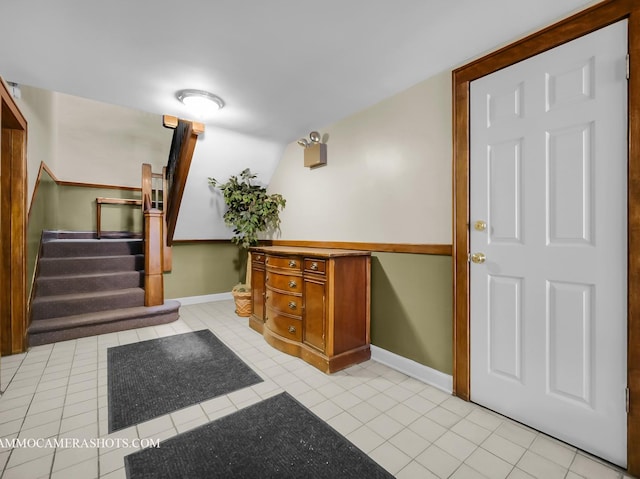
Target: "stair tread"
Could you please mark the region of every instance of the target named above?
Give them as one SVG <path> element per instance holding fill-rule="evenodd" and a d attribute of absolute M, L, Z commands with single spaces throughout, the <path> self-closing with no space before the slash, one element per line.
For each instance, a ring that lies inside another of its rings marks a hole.
<path fill-rule="evenodd" d="M 127 295 L 132 293 L 137 294 L 143 294 L 145 289 L 138 287 L 135 288 L 128 288 L 112 290 L 92 292 L 67 294 L 48 296 L 38 296 L 33 299 L 32 304 L 72 300 L 92 298 L 92 297 L 99 298 L 111 296 Z"/>
<path fill-rule="evenodd" d="M 136 238 L 106 238 L 102 239 L 82 238 L 55 238 L 53 239 L 49 239 L 44 242 L 49 243 L 93 243 L 97 244 L 102 243 L 121 243 L 123 242 L 140 243 L 144 240 Z"/>
<path fill-rule="evenodd" d="M 138 276 L 142 273 L 144 273 L 144 270 L 121 270 L 119 271 L 96 272 L 88 273 L 72 273 L 57 275 L 39 276 L 36 280 L 37 282 L 42 281 L 57 280 L 79 278 L 95 278 L 108 277 L 122 275 L 134 275 Z"/>
<path fill-rule="evenodd" d="M 79 231 L 57 230 L 45 230 L 42 238 L 46 241 L 53 239 L 97 239 L 96 231 Z M 107 231 L 103 230 L 101 233 L 101 239 L 113 239 L 118 238 L 127 239 L 141 239 L 142 233 L 138 232 L 124 231 Z"/>
<path fill-rule="evenodd" d="M 135 254 L 113 255 L 108 255 L 78 256 L 72 256 L 58 257 L 54 256 L 50 257 L 40 257 L 39 261 L 76 261 L 80 259 L 85 260 L 91 259 L 102 260 L 114 258 L 128 258 L 133 256 L 144 257 L 144 254 L 140 253 Z"/>
<path fill-rule="evenodd" d="M 103 256 L 135 254 L 139 254 L 143 253 L 144 241 L 139 239 L 124 238 L 114 239 L 93 239 L 82 238 L 78 239 L 51 239 L 42 243 L 42 257 L 74 257 Z"/>
<path fill-rule="evenodd" d="M 141 306 L 103 311 L 46 319 L 33 320 L 29 328 L 29 333 L 32 334 L 48 331 L 73 328 L 101 323 L 105 323 L 134 318 L 138 318 L 150 315 L 155 315 L 165 312 L 175 312 L 180 306 L 180 302 L 173 300 L 165 300 L 164 305 L 152 306 Z"/>

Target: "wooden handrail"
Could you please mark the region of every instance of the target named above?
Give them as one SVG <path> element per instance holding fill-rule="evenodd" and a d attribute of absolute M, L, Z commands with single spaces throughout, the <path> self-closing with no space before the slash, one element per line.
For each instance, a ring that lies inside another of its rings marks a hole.
<path fill-rule="evenodd" d="M 102 230 L 101 225 L 101 212 L 103 204 L 119 205 L 138 206 L 142 205 L 142 201 L 137 199 L 112 198 L 104 197 L 96 197 L 96 233 L 97 239 L 101 239 L 101 234 Z"/>
<path fill-rule="evenodd" d="M 179 210 L 198 135 L 204 132 L 204 124 L 183 120 L 171 116 L 165 115 L 162 120 L 165 127 L 174 129 L 174 133 L 166 171 L 167 185 L 167 202 L 165 210 L 167 229 L 167 245 L 172 245 Z"/>

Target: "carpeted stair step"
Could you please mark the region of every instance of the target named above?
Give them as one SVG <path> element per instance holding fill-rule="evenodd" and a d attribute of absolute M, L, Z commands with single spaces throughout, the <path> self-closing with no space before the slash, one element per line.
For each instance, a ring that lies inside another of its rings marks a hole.
<path fill-rule="evenodd" d="M 37 296 L 65 295 L 70 292 L 79 293 L 84 293 L 122 289 L 138 288 L 144 286 L 144 274 L 140 271 L 116 271 L 116 272 L 75 275 L 68 274 L 59 276 L 39 276 L 36 282 Z"/>
<path fill-rule="evenodd" d="M 38 296 L 32 301 L 31 314 L 32 320 L 45 320 L 49 318 L 55 318 L 72 315 L 84 314 L 113 309 L 130 308 L 144 305 L 144 290 L 141 288 L 130 288 L 121 290 L 87 293 L 79 293 L 51 296 Z"/>
<path fill-rule="evenodd" d="M 167 299 L 163 305 L 148 307 L 141 306 L 90 313 L 67 316 L 49 319 L 33 320 L 29 328 L 29 344 L 33 346 L 100 334 L 168 323 L 178 319 L 180 302 Z"/>
<path fill-rule="evenodd" d="M 66 239 L 62 240 L 56 239 L 48 241 L 42 243 L 42 257 L 46 258 L 59 257 L 107 256 L 108 255 L 134 255 L 143 253 L 143 244 L 142 240 L 136 239 L 103 239 L 99 240 L 85 239 Z"/>
<path fill-rule="evenodd" d="M 39 276 L 54 276 L 70 274 L 91 274 L 99 272 L 133 271 L 144 269 L 144 254 L 139 254 L 131 255 L 104 256 L 69 257 L 67 258 L 52 258 L 40 257 L 38 270 Z"/>
<path fill-rule="evenodd" d="M 56 230 L 43 231 L 43 241 L 49 241 L 53 239 L 97 239 L 97 233 L 94 231 L 78 231 Z M 134 238 L 141 239 L 143 234 L 129 231 L 103 231 L 101 233 L 101 239 L 110 238 Z"/>
<path fill-rule="evenodd" d="M 114 232 L 109 238 L 95 239 L 95 232 L 45 231 L 42 237 L 41 253 L 38 258 L 37 275 L 34 291 L 35 295 L 31 303 L 31 324 L 29 330 L 29 342 L 32 346 L 105 333 L 171 322 L 178 318 L 179 302 L 166 300 L 164 305 L 144 308 L 144 262 L 143 241 L 133 234 L 126 232 Z"/>
<path fill-rule="evenodd" d="M 76 231 L 46 231 L 44 237 L 46 240 L 57 239 L 98 239 L 95 231 L 78 232 Z M 135 238 L 139 239 L 142 237 L 141 233 L 135 233 L 127 231 L 101 231 L 101 239 L 112 239 Z"/>

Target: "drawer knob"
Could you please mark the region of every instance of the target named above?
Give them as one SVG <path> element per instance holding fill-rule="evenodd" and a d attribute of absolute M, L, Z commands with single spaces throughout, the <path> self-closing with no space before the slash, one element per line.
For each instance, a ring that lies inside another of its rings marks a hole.
<path fill-rule="evenodd" d="M 297 265 L 296 261 L 292 260 L 290 260 L 289 263 L 289 267 L 293 268 L 297 266 Z"/>
<path fill-rule="evenodd" d="M 296 332 L 296 328 L 293 326 L 289 326 L 288 329 L 289 332 L 293 334 Z"/>
<path fill-rule="evenodd" d="M 315 271 L 318 270 L 318 263 L 316 262 L 312 262 L 310 268 L 310 269 Z"/>
<path fill-rule="evenodd" d="M 289 284 L 288 282 L 290 288 L 296 288 L 297 286 L 297 285 L 296 281 L 291 280 L 290 282 L 289 280 Z"/>
<path fill-rule="evenodd" d="M 296 308 L 297 307 L 295 302 L 291 301 L 288 303 L 288 307 L 292 310 L 295 310 Z"/>
<path fill-rule="evenodd" d="M 268 263 L 269 262 L 269 258 L 266 258 L 265 263 Z"/>

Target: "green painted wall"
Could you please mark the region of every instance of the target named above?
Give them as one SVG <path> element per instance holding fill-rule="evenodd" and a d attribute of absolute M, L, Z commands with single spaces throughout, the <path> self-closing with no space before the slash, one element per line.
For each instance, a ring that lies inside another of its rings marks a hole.
<path fill-rule="evenodd" d="M 371 334 L 372 344 L 447 374 L 452 374 L 453 362 L 452 343 L 453 339 L 452 280 L 452 257 L 445 256 L 393 253 L 374 253 L 372 257 Z"/>
<path fill-rule="evenodd" d="M 241 279 L 242 262 L 239 248 L 230 242 L 195 242 L 191 243 L 176 243 L 172 246 L 173 264 L 172 272 L 164 274 L 165 298 L 177 298 L 229 292 Z"/>
<path fill-rule="evenodd" d="M 96 231 L 96 205 L 95 201 L 97 197 L 122 198 L 140 199 L 140 191 L 121 189 L 101 188 L 65 185 L 58 185 L 58 198 L 59 216 L 56 229 L 72 231 Z M 123 231 L 142 232 L 142 216 L 139 207 L 115 205 L 103 205 L 101 215 L 101 230 L 106 231 Z"/>
<path fill-rule="evenodd" d="M 39 186 L 32 200 L 30 207 L 27 229 L 27 281 L 30 289 L 32 283 L 40 242 L 42 231 L 46 229 L 54 229 L 57 222 L 58 213 L 57 200 L 58 200 L 57 191 L 58 186 L 48 173 L 42 169 Z"/>

